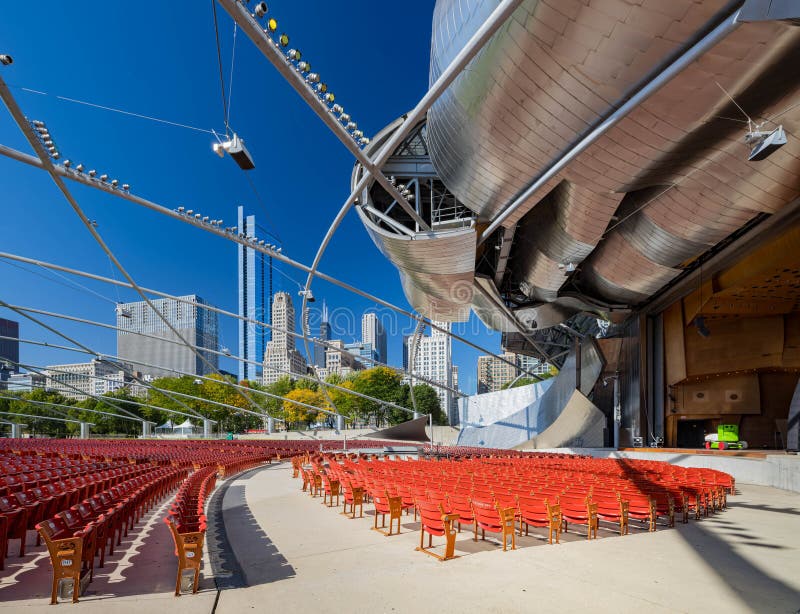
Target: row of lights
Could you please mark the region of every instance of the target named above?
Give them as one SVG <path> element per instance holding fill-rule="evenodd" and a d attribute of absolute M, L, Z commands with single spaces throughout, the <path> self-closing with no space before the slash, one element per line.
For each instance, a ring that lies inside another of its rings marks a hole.
<path fill-rule="evenodd" d="M 276 253 L 282 253 L 282 248 L 275 245 L 266 243 L 264 240 L 260 240 L 253 236 L 247 236 L 241 233 L 237 234 L 238 226 L 222 227 L 223 223 L 223 219 L 212 219 L 208 216 L 204 216 L 200 213 L 196 213 L 193 209 L 187 209 L 180 205 L 175 211 L 182 216 L 192 219 L 196 222 L 208 225 L 213 227 L 222 229 L 223 232 L 236 235 L 240 238 L 254 245 L 268 249 Z"/>
<path fill-rule="evenodd" d="M 274 18 L 266 18 L 268 11 L 267 2 L 259 2 L 255 5 L 252 17 L 265 21 L 264 33 L 268 35 L 274 44 L 281 49 L 284 55 L 291 65 L 303 76 L 305 80 L 315 92 L 317 96 L 328 108 L 330 113 L 334 115 L 345 128 L 356 143 L 360 146 L 366 146 L 370 141 L 358 127 L 357 123 L 352 120 L 350 115 L 346 113 L 340 104 L 335 103 L 335 97 L 326 84 L 322 82 L 318 73 L 312 72 L 310 62 L 303 60 L 301 52 L 293 48 L 286 49 L 289 45 L 289 36 L 283 33 L 278 36 L 276 41 L 273 37 L 277 31 L 278 24 Z M 241 0 L 246 5 L 250 0 Z"/>
<path fill-rule="evenodd" d="M 413 201 L 414 195 L 410 189 L 406 185 L 402 183 L 397 183 L 395 176 L 390 176 L 389 179 L 390 183 L 396 188 L 405 199 L 409 202 Z"/>
<path fill-rule="evenodd" d="M 51 158 L 56 161 L 60 158 L 60 154 L 45 123 L 39 120 L 33 120 L 31 124 L 41 144 L 48 152 Z M 126 183 L 120 184 L 117 179 L 109 179 L 108 174 L 101 174 L 98 178 L 96 170 L 92 169 L 86 173 L 90 179 L 100 182 L 113 189 L 120 189 L 126 192 L 130 191 L 130 185 Z M 64 169 L 79 175 L 82 175 L 84 171 L 84 165 L 80 163 L 73 167 L 72 161 L 68 159 L 63 162 Z"/>

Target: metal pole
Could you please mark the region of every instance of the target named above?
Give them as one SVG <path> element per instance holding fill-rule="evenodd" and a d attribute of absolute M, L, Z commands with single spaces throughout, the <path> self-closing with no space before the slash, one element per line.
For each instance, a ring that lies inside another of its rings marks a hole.
<path fill-rule="evenodd" d="M 267 433 L 269 434 L 273 434 L 274 430 L 274 418 L 268 416 L 267 421 Z"/>
<path fill-rule="evenodd" d="M 80 439 L 90 439 L 90 427 L 89 423 L 84 422 L 80 422 Z"/>
<path fill-rule="evenodd" d="M 614 397 L 614 447 L 618 450 L 620 446 L 621 411 L 621 404 L 619 380 L 619 371 L 616 371 L 614 377 L 614 387 L 613 391 Z"/>
<path fill-rule="evenodd" d="M 25 425 L 18 423 L 11 423 L 11 438 L 22 438 L 22 430 Z"/>
<path fill-rule="evenodd" d="M 212 430 L 211 421 L 208 419 L 203 419 L 203 437 L 206 439 L 211 438 L 212 434 Z"/>

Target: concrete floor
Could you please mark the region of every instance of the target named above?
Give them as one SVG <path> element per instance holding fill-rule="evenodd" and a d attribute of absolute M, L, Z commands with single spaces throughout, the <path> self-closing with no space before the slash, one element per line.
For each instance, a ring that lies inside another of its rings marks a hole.
<path fill-rule="evenodd" d="M 800 607 L 800 495 L 769 488 L 741 485 L 740 494 L 729 499 L 729 509 L 712 517 L 652 534 L 642 531 L 623 537 L 601 530 L 603 538 L 590 542 L 577 535 L 568 535 L 561 545 L 548 546 L 540 529 L 535 537 L 518 539 L 518 550 L 506 552 L 491 543 L 471 541 L 471 533 L 463 532 L 457 542 L 458 559 L 441 563 L 414 550 L 420 535 L 412 516 L 404 519 L 402 535 L 386 537 L 370 529 L 374 518 L 348 519 L 300 491 L 300 480 L 292 480 L 287 465 L 278 465 L 233 482 L 225 497 L 225 515 L 228 538 L 240 561 L 246 587 L 221 591 L 216 613 L 232 613 L 261 608 L 265 603 L 280 604 L 283 611 L 306 612 L 526 612 L 530 611 L 659 612 L 797 612 Z"/>
<path fill-rule="evenodd" d="M 763 487 L 739 485 L 740 494 L 729 498 L 729 509 L 712 517 L 651 534 L 636 528 L 630 536 L 620 537 L 611 530 L 601 530 L 601 540 L 588 542 L 578 534 L 567 534 L 560 545 L 547 545 L 542 529 L 517 540 L 518 550 L 505 552 L 493 541 L 473 543 L 470 531 L 463 531 L 456 544 L 460 558 L 443 563 L 415 551 L 420 536 L 412 515 L 403 519 L 403 533 L 389 538 L 372 530 L 372 504 L 365 505 L 365 518 L 351 520 L 300 491 L 300 481 L 291 479 L 289 465 L 281 464 L 254 470 L 221 484 L 212 499 L 202 590 L 197 596 L 172 597 L 175 569 L 171 540 L 159 510 L 143 521 L 145 529 L 99 570 L 77 609 L 87 612 L 126 613 L 152 607 L 169 612 L 234 613 L 277 609 L 282 612 L 528 612 L 533 611 L 586 612 L 797 612 L 800 608 L 800 494 Z M 9 558 L 6 572 L 0 572 L 0 612 L 53 612 L 48 604 L 50 569 L 41 549 L 32 548 L 33 556 Z"/>

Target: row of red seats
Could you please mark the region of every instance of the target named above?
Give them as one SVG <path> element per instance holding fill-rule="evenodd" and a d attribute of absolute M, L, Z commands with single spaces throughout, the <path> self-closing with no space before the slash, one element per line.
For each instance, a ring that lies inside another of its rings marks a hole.
<path fill-rule="evenodd" d="M 688 511 L 694 509 L 696 517 L 726 507 L 726 491 L 733 491 L 732 476 L 713 470 L 694 470 L 651 461 L 644 462 L 541 455 L 536 457 L 473 459 L 450 461 L 356 459 L 340 456 L 309 458 L 311 469 L 299 468 L 304 480 L 303 490 L 311 483 L 313 495 L 317 487 L 328 493 L 332 480 L 344 496 L 345 505 L 353 505 L 358 491 L 364 492 L 363 500 L 374 500 L 377 515 L 392 514 L 392 506 L 405 511 L 426 509 L 427 520 L 423 522 L 422 532 L 428 531 L 430 535 L 446 535 L 454 525 L 472 524 L 476 540 L 478 530 L 502 533 L 504 546 L 509 536 L 514 547 L 513 525 L 519 522 L 519 531 L 530 526 L 548 526 L 556 537 L 572 523 L 587 526 L 587 536 L 596 535 L 600 520 L 614 523 L 622 534 L 627 534 L 629 518 L 641 520 L 653 531 L 659 518 L 664 518 L 668 526 L 674 526 L 674 510 L 682 511 L 684 523 L 688 521 Z M 439 509 L 438 520 L 429 513 L 432 509 Z"/>
<path fill-rule="evenodd" d="M 107 544 L 111 555 L 115 544 L 119 545 L 123 536 L 161 499 L 185 478 L 186 470 L 177 468 L 142 467 L 134 470 L 137 475 L 86 499 L 49 519 L 37 524 L 36 528 L 47 545 L 53 570 L 53 579 L 51 603 L 57 603 L 58 584 L 64 578 L 72 580 L 73 602 L 77 602 L 83 586 L 92 580 L 95 558 L 99 557 L 100 568 L 104 565 Z"/>
<path fill-rule="evenodd" d="M 27 538 L 27 531 L 35 530 L 37 523 L 54 516 L 58 513 L 123 481 L 137 476 L 148 470 L 148 466 L 137 466 L 126 465 L 118 467 L 80 474 L 76 476 L 16 491 L 12 493 L 0 496 L 0 569 L 4 569 L 4 558 L 8 556 L 9 540 L 20 539 L 19 556 L 24 556 Z M 40 539 L 37 534 L 37 546 Z"/>

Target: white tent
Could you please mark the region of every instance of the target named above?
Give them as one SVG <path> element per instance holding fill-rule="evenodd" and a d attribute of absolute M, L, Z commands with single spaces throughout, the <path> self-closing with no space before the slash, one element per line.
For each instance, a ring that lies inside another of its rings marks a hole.
<path fill-rule="evenodd" d="M 171 434 L 173 431 L 175 425 L 169 418 L 165 423 L 161 425 L 156 427 L 155 430 L 156 434 Z"/>
<path fill-rule="evenodd" d="M 173 434 L 186 435 L 190 435 L 195 433 L 195 427 L 188 418 L 181 424 L 175 425 L 172 431 Z"/>

